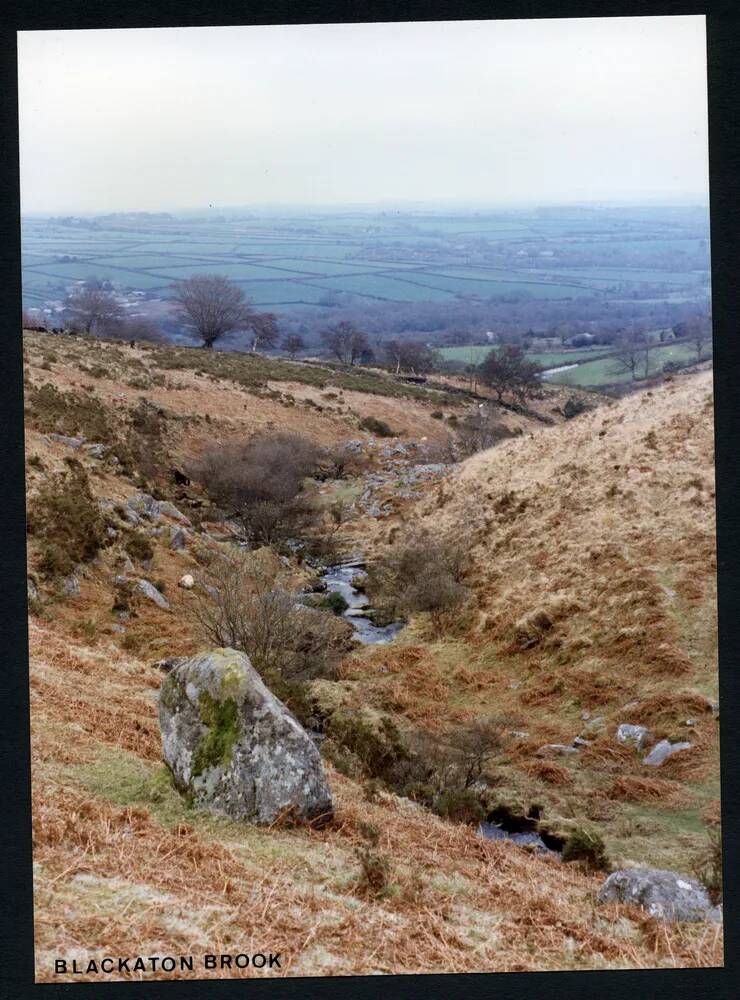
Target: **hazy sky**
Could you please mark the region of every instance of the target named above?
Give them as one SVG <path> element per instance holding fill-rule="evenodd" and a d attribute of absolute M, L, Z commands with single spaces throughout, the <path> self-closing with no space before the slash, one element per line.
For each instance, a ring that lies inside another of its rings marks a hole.
<path fill-rule="evenodd" d="M 201 206 L 374 204 L 405 201 L 494 204 L 646 198 L 707 199 L 706 61 L 704 16 L 672 17 L 21 32 L 19 41 L 22 210 L 55 212 L 176 209 Z"/>

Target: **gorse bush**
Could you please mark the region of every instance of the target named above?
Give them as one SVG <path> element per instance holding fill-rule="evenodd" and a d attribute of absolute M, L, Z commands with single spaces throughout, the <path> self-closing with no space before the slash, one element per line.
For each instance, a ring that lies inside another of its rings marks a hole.
<path fill-rule="evenodd" d="M 27 394 L 26 413 L 30 423 L 44 433 L 54 432 L 70 436 L 82 435 L 88 440 L 109 444 L 116 442 L 116 436 L 107 410 L 103 404 L 93 396 L 70 392 L 62 392 L 49 382 L 38 388 L 32 388 Z"/>
<path fill-rule="evenodd" d="M 390 437 L 394 436 L 394 432 L 386 422 L 371 416 L 360 419 L 359 428 L 374 434 L 380 437 Z"/>
<path fill-rule="evenodd" d="M 86 471 L 76 459 L 67 459 L 68 470 L 47 480 L 29 505 L 28 520 L 28 531 L 39 543 L 39 570 L 47 579 L 71 574 L 78 563 L 91 561 L 108 541 L 103 517 L 92 493 Z"/>
<path fill-rule="evenodd" d="M 577 861 L 591 870 L 599 870 L 608 871 L 611 866 L 603 840 L 598 834 L 581 829 L 577 829 L 570 834 L 563 847 L 562 854 L 562 861 L 567 862 Z"/>

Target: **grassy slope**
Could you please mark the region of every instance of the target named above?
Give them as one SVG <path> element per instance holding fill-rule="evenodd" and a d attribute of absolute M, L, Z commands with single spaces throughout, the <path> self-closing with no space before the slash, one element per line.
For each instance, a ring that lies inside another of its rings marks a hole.
<path fill-rule="evenodd" d="M 338 812 L 334 824 L 324 831 L 252 828 L 193 813 L 172 790 L 161 765 L 156 708 L 159 674 L 147 665 L 158 656 L 195 650 L 183 613 L 188 594 L 175 586 L 180 574 L 199 570 L 193 554 L 158 547 L 150 577 L 165 579 L 172 612 L 142 605 L 125 638 L 113 631 L 109 556 L 81 576 L 81 596 L 61 602 L 30 622 L 35 830 L 37 977 L 51 980 L 54 955 L 196 954 L 215 951 L 281 950 L 288 975 L 678 966 L 721 963 L 721 936 L 715 927 L 662 928 L 635 911 L 592 907 L 601 879 L 505 844 L 483 842 L 472 830 L 443 821 L 389 794 L 369 800 L 359 784 L 329 769 Z M 534 742 L 575 735 L 579 710 L 584 703 L 612 717 L 628 697 L 657 695 L 656 716 L 677 707 L 681 689 L 714 696 L 715 666 L 711 645 L 711 485 L 709 381 L 702 375 L 647 397 L 632 418 L 628 400 L 588 417 L 508 443 L 465 464 L 455 482 L 430 495 L 418 515 L 456 525 L 463 517 L 474 542 L 475 583 L 483 616 L 473 633 L 438 643 L 425 638 L 423 622 L 414 623 L 399 648 L 369 650 L 345 663 L 343 684 L 355 688 L 367 701 L 393 705 L 416 725 L 440 726 L 496 708 L 523 716 Z M 172 412 L 171 440 L 183 456 L 211 439 L 271 426 L 308 430 L 323 441 L 354 435 L 358 415 L 376 415 L 411 435 L 447 433 L 429 415 L 435 404 L 347 391 L 341 410 L 317 410 L 302 399 L 321 399 L 318 387 L 289 383 L 297 403 L 192 371 L 155 372 L 149 354 L 44 338 L 28 338 L 29 380 L 91 390 L 114 409 L 146 395 Z M 681 863 L 699 840 L 697 816 L 716 794 L 716 749 L 711 722 L 692 703 L 688 711 L 698 716 L 700 750 L 687 769 L 661 772 L 658 809 L 592 792 L 611 779 L 601 757 L 632 768 L 607 740 L 593 745 L 594 762 L 568 784 L 562 769 L 529 773 L 527 753 L 512 746 L 500 764 L 503 791 L 515 798 L 540 797 L 550 817 L 565 819 L 587 798 L 615 805 L 627 853 L 643 861 L 671 822 L 684 822 Z M 561 589 L 587 600 L 602 588 L 602 599 L 560 621 L 545 646 L 522 654 L 508 651 L 510 622 Z M 379 900 L 363 894 L 356 848 L 364 843 L 363 822 L 380 829 L 379 850 L 391 860 L 390 890 Z M 519 522 L 492 515 L 487 493 L 500 494 L 508 486 L 531 501 Z M 54 470 L 68 452 L 28 427 L 28 450 Z M 99 495 L 125 497 L 136 491 L 130 482 L 102 470 L 91 478 Z M 604 463 L 613 449 L 621 496 L 587 509 L 607 486 Z M 615 627 L 637 627 L 648 594 L 646 630 L 615 652 Z M 658 430 L 658 454 L 639 443 L 653 421 Z M 103 358 L 104 377 L 80 372 Z M 593 692 L 602 667 L 609 681 L 596 699 Z M 645 809 L 651 822 L 665 825 L 639 833 Z M 29 470 L 31 492 L 47 472 Z M 578 636 L 592 638 L 594 648 L 579 646 Z M 144 389 L 128 385 L 133 378 L 150 382 Z M 703 485 L 687 486 L 699 469 Z M 39 367 L 52 351 L 51 371 Z M 606 420 L 606 436 L 592 437 Z"/>

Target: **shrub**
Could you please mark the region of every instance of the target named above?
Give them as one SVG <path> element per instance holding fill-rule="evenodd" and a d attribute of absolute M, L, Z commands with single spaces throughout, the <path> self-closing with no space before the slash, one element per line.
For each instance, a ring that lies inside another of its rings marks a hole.
<path fill-rule="evenodd" d="M 91 396 L 59 391 L 52 383 L 45 383 L 39 388 L 33 388 L 27 395 L 28 400 L 27 411 L 30 421 L 37 429 L 45 433 L 54 432 L 69 436 L 82 435 L 89 440 L 110 444 L 115 441 L 115 434 L 106 409 L 99 400 Z"/>
<path fill-rule="evenodd" d="M 141 532 L 135 531 L 131 531 L 128 535 L 124 543 L 124 549 L 132 559 L 142 563 L 147 562 L 154 557 L 154 549 L 151 540 Z"/>
<path fill-rule="evenodd" d="M 272 681 L 273 677 L 283 682 L 333 675 L 335 664 L 351 646 L 352 627 L 323 612 L 296 605 L 292 597 L 278 586 L 276 565 L 260 553 L 235 551 L 215 557 L 203 574 L 205 588 L 194 593 L 195 598 L 190 604 L 192 616 L 203 637 L 221 646 L 230 646 L 243 651 L 250 657 L 255 667 Z"/>
<path fill-rule="evenodd" d="M 192 467 L 192 476 L 203 483 L 214 502 L 231 510 L 241 519 L 251 540 L 260 544 L 269 544 L 301 529 L 311 513 L 310 506 L 301 495 L 304 479 L 314 473 L 319 465 L 321 453 L 317 445 L 300 435 L 291 432 L 257 436 L 248 442 L 215 447 L 206 451 Z"/>
<path fill-rule="evenodd" d="M 440 420 L 444 419 L 444 415 L 442 411 L 436 410 L 431 413 L 431 418 L 438 420 Z"/>
<path fill-rule="evenodd" d="M 433 809 L 439 815 L 460 822 L 468 824 L 477 823 L 485 818 L 485 811 L 479 800 L 478 796 L 470 789 L 447 789 L 434 798 Z"/>
<path fill-rule="evenodd" d="M 338 592 L 332 592 L 321 596 L 316 602 L 314 606 L 323 608 L 336 615 L 341 615 L 346 611 L 349 606 L 342 594 Z"/>
<path fill-rule="evenodd" d="M 367 416 L 359 421 L 359 428 L 366 431 L 374 434 L 379 437 L 393 437 L 394 433 L 388 424 L 384 421 L 371 416 Z"/>
<path fill-rule="evenodd" d="M 723 891 L 723 858 L 721 824 L 716 822 L 707 825 L 707 839 L 704 849 L 695 857 L 693 871 L 696 877 L 704 884 L 714 905 L 721 903 Z"/>
<path fill-rule="evenodd" d="M 589 409 L 588 405 L 584 399 L 576 397 L 569 397 L 564 406 L 563 413 L 564 417 L 569 420 L 581 414 Z"/>
<path fill-rule="evenodd" d="M 453 447 L 453 459 L 469 456 L 483 450 L 490 448 L 515 434 L 485 410 L 481 410 L 476 414 L 469 414 L 462 420 L 456 422 L 457 432 L 457 437 Z"/>
<path fill-rule="evenodd" d="M 468 590 L 461 582 L 467 555 L 460 544 L 452 540 L 441 538 L 437 539 L 421 534 L 399 547 L 391 550 L 383 559 L 369 568 L 367 588 L 374 598 L 373 602 L 393 614 L 428 612 L 437 627 L 441 626 L 441 615 L 460 607 L 468 597 Z"/>
<path fill-rule="evenodd" d="M 386 894 L 390 886 L 391 867 L 389 858 L 372 845 L 365 845 L 354 850 L 360 865 L 360 873 L 357 883 L 357 890 L 359 894 L 377 898 Z"/>
<path fill-rule="evenodd" d="M 49 479 L 41 488 L 29 507 L 28 530 L 40 543 L 39 571 L 48 578 L 70 575 L 78 563 L 91 561 L 108 542 L 103 517 L 91 491 L 88 477 L 84 469 L 76 459 L 67 459 L 68 470 Z"/>
<path fill-rule="evenodd" d="M 602 838 L 597 833 L 591 833 L 579 828 L 571 833 L 564 844 L 562 852 L 562 860 L 566 862 L 579 861 L 591 870 L 601 870 L 608 871 L 611 867 Z"/>

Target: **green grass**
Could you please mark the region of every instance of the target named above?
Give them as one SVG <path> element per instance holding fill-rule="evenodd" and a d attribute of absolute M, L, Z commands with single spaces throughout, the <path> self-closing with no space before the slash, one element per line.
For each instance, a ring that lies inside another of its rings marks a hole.
<path fill-rule="evenodd" d="M 585 358 L 594 353 L 598 354 L 610 349 L 603 346 L 576 348 L 570 350 L 552 351 L 536 351 L 528 352 L 527 357 L 531 360 L 545 367 L 555 367 L 561 364 L 567 364 Z M 492 345 L 473 345 L 442 348 L 439 353 L 447 360 L 458 361 L 468 364 L 480 364 L 492 349 Z"/>
<path fill-rule="evenodd" d="M 615 358 L 606 358 L 585 363 L 576 368 L 561 372 L 547 380 L 554 384 L 584 387 L 589 386 L 626 384 L 632 380 L 629 373 L 615 371 Z M 689 344 L 680 343 L 653 349 L 650 358 L 649 375 L 656 374 L 662 370 L 664 364 L 670 361 L 686 364 L 696 361 L 696 350 Z M 637 373 L 641 378 L 644 374 L 642 369 Z"/>

